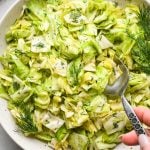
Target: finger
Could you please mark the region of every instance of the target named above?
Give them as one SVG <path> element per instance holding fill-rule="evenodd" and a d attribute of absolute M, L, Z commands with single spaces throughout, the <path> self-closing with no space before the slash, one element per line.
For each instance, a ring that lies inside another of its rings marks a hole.
<path fill-rule="evenodd" d="M 134 110 L 140 121 L 149 126 L 150 126 L 150 110 L 144 107 L 138 107 L 134 108 Z"/>
<path fill-rule="evenodd" d="M 122 135 L 121 138 L 121 140 L 124 144 L 129 145 L 137 145 L 138 143 L 138 137 L 135 131 L 134 130 L 130 132 Z M 147 135 L 150 136 L 150 130 L 149 129 L 145 129 Z"/>
<path fill-rule="evenodd" d="M 149 137 L 143 134 L 142 134 L 140 135 L 139 136 L 139 142 L 141 150 L 149 150 L 150 148 L 150 139 L 148 138 Z"/>
<path fill-rule="evenodd" d="M 127 133 L 123 135 L 122 134 L 121 140 L 124 144 L 129 145 L 137 145 L 138 143 L 138 139 L 137 135 L 135 131 L 130 131 L 132 132 Z"/>
<path fill-rule="evenodd" d="M 150 129 L 145 129 L 146 133 L 146 135 L 150 137 Z"/>

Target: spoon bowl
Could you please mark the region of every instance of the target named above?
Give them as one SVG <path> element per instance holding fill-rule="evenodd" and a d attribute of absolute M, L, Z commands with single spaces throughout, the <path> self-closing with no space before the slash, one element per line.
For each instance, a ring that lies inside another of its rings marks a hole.
<path fill-rule="evenodd" d="M 139 120 L 133 109 L 126 98 L 125 98 L 124 94 L 128 85 L 129 77 L 128 69 L 127 68 L 124 64 L 119 58 L 115 56 L 114 59 L 114 60 L 119 66 L 122 72 L 122 74 L 116 79 L 112 85 L 107 85 L 104 92 L 106 95 L 115 96 L 120 96 L 122 101 L 123 106 L 127 116 L 131 123 L 133 127 L 137 134 L 138 135 L 142 134 L 146 134 L 146 133 Z"/>

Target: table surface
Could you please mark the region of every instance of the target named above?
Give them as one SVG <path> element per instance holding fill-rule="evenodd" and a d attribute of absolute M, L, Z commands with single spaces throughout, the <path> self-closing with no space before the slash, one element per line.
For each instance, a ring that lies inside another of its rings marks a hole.
<path fill-rule="evenodd" d="M 22 149 L 18 147 L 20 146 L 17 146 L 14 142 L 7 134 L 0 125 L 0 150 L 20 150 Z M 0 18 L 2 17 L 5 12 L 8 8 L 15 0 L 0 0 Z"/>

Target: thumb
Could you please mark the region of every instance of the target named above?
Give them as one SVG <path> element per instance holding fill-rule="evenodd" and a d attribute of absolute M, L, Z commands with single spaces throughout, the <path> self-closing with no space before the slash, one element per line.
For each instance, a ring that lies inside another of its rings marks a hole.
<path fill-rule="evenodd" d="M 150 142 L 149 138 L 145 135 L 144 134 L 140 134 L 139 137 L 139 144 L 141 148 L 141 150 L 150 150 Z"/>

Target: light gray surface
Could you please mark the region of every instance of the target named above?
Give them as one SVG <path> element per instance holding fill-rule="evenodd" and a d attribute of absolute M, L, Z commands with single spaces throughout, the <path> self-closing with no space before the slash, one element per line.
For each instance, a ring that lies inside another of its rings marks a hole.
<path fill-rule="evenodd" d="M 0 125 L 0 150 L 22 150 L 18 147 L 20 146 L 18 146 L 14 143 L 12 139 L 10 139 L 10 138 Z M 0 0 L 0 19 L 7 10 L 7 8 L 16 0 Z M 0 116 L 0 117 L 4 117 L 2 116 Z"/>

